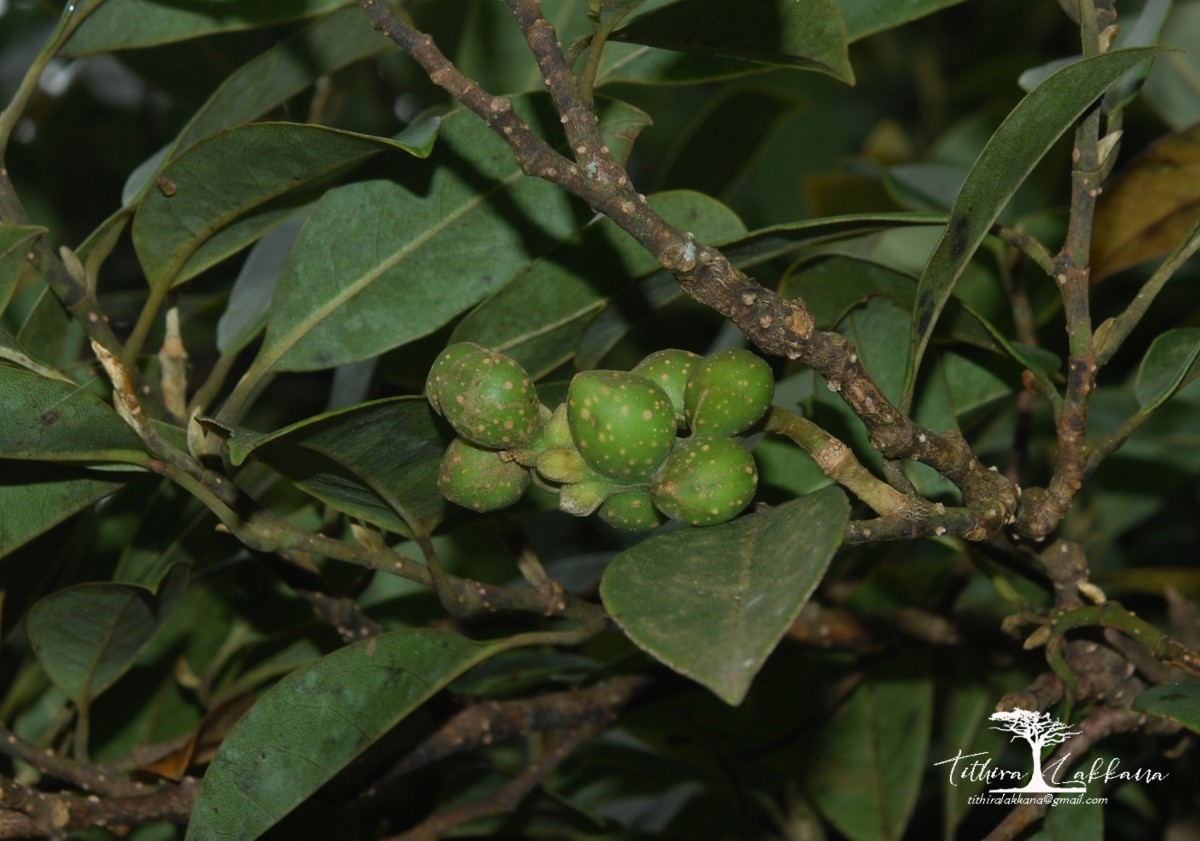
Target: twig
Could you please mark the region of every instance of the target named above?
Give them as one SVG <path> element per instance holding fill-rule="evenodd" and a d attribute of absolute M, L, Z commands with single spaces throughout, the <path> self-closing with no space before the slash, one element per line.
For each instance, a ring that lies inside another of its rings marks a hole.
<path fill-rule="evenodd" d="M 512 810 L 570 755 L 575 748 L 602 729 L 599 725 L 585 725 L 566 732 L 553 748 L 541 756 L 520 774 L 488 796 L 474 800 L 458 808 L 432 815 L 417 826 L 399 835 L 391 837 L 388 841 L 430 841 L 441 837 L 447 832 L 469 821 L 488 816 L 507 813 Z"/>
<path fill-rule="evenodd" d="M 982 467 L 959 434 L 935 434 L 909 420 L 887 399 L 862 366 L 850 342 L 839 334 L 818 331 L 802 299 L 783 299 L 741 272 L 718 250 L 671 226 L 647 206 L 644 196 L 637 193 L 624 169 L 614 161 L 599 133 L 595 113 L 582 96 L 551 24 L 543 17 L 538 0 L 508 0 L 559 112 L 575 161 L 569 161 L 536 136 L 513 113 L 509 101 L 493 96 L 463 76 L 435 46 L 431 37 L 413 29 L 378 0 L 359 0 L 376 29 L 386 34 L 416 59 L 433 80 L 478 115 L 509 145 L 520 168 L 527 174 L 548 180 L 587 202 L 635 238 L 673 276 L 687 295 L 733 321 L 765 353 L 802 361 L 821 375 L 867 426 L 872 445 L 888 459 L 910 458 L 928 464 L 959 487 L 976 521 L 962 536 L 978 540 L 1012 521 L 1018 501 L 1014 485 Z"/>
<path fill-rule="evenodd" d="M 115 778 L 98 766 L 67 758 L 48 748 L 40 747 L 21 738 L 0 723 L 0 753 L 29 764 L 43 773 L 86 791 L 106 796 L 141 796 L 153 791 L 154 787 L 120 778 Z"/>
<path fill-rule="evenodd" d="M 48 793 L 36 791 L 0 776 L 0 802 L 5 808 L 0 809 L 0 840 L 48 836 L 58 838 L 69 832 L 95 827 L 120 827 L 166 822 L 184 825 L 190 816 L 200 785 L 198 779 L 186 778 L 180 783 L 147 788 L 149 793 L 136 796 L 84 797 L 69 793 Z"/>
<path fill-rule="evenodd" d="M 458 713 L 411 750 L 382 777 L 376 789 L 395 779 L 448 757 L 511 738 L 545 730 L 604 724 L 615 719 L 617 715 L 638 693 L 651 684 L 652 678 L 634 675 L 608 680 L 590 687 L 510 701 L 484 701 L 473 705 Z M 367 795 L 374 797 L 380 793 L 373 789 Z"/>

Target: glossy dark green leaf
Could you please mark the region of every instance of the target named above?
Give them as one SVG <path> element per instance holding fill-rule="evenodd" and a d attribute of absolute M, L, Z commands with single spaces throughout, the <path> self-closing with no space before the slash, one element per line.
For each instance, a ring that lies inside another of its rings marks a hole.
<path fill-rule="evenodd" d="M 0 559 L 78 512 L 121 489 L 132 474 L 92 470 L 75 467 L 23 461 L 0 461 Z"/>
<path fill-rule="evenodd" d="M 612 297 L 638 277 L 651 273 L 659 267 L 644 248 L 607 218 L 589 223 L 543 258 L 532 262 L 505 287 L 484 301 L 463 319 L 453 333 L 452 341 L 471 341 L 507 354 L 518 361 L 536 378 L 570 358 L 588 325 Z M 734 213 L 715 199 L 688 190 L 651 195 L 647 203 L 672 225 L 691 232 L 701 241 L 723 241 L 744 233 L 744 228 Z"/>
<path fill-rule="evenodd" d="M 1194 377 L 1197 360 L 1200 356 L 1200 327 L 1186 327 L 1169 330 L 1155 338 L 1143 359 L 1136 378 L 1135 393 L 1142 412 L 1152 411 L 1168 399 L 1188 380 Z"/>
<path fill-rule="evenodd" d="M 429 163 L 409 177 L 361 182 L 329 191 L 315 207 L 285 265 L 275 295 L 257 368 L 290 371 L 319 369 L 361 360 L 427 335 L 508 282 L 514 274 L 570 236 L 583 220 L 563 190 L 542 180 L 523 176 L 507 146 L 477 116 L 460 108 L 444 119 L 438 149 Z M 617 103 L 606 106 L 601 122 L 613 148 L 628 146 L 629 139 L 646 122 L 644 113 Z M 557 131 L 559 126 L 542 97 L 517 99 L 513 105 L 531 124 Z"/>
<path fill-rule="evenodd" d="M 335 508 L 384 529 L 406 535 L 430 533 L 444 515 L 446 504 L 436 485 L 437 469 L 451 435 L 436 419 L 426 400 L 413 397 L 384 399 L 316 416 L 267 435 L 233 427 L 228 442 L 231 459 L 236 466 L 251 457 L 278 471 L 302 489 Z M 213 428 L 228 433 L 226 426 Z"/>
<path fill-rule="evenodd" d="M 0 458 L 64 462 L 143 462 L 145 451 L 138 437 L 110 406 L 74 384 L 17 369 L 0 366 L 0 416 L 5 419 L 0 425 Z"/>
<path fill-rule="evenodd" d="M 302 211 L 265 234 L 250 248 L 231 289 L 225 311 L 217 322 L 216 337 L 216 348 L 222 352 L 243 348 L 262 332 L 265 326 L 274 290 L 287 255 L 294 244 L 307 214 Z"/>
<path fill-rule="evenodd" d="M 766 72 L 769 67 L 714 55 L 681 53 L 642 45 L 612 42 L 607 45 L 596 83 L 597 87 L 621 83 L 649 85 L 667 85 L 692 84 L 734 78 Z"/>
<path fill-rule="evenodd" d="M 947 7 L 963 2 L 963 0 L 835 0 L 845 21 L 848 41 L 853 42 L 871 34 L 893 28 L 928 15 Z"/>
<path fill-rule="evenodd" d="M 26 255 L 30 246 L 38 236 L 46 232 L 46 228 L 30 225 L 0 224 L 0 314 L 6 308 L 15 288 L 19 273 L 26 262 Z"/>
<path fill-rule="evenodd" d="M 319 78 L 356 61 L 394 48 L 393 44 L 374 30 L 360 7 L 353 3 L 313 22 L 292 36 L 260 54 L 232 73 L 195 113 L 173 141 L 136 169 L 130 176 L 123 191 L 122 202 L 128 204 L 136 200 L 168 159 L 201 138 L 260 117 L 314 83 Z"/>
<path fill-rule="evenodd" d="M 846 26 L 833 0 L 742 0 L 734 4 L 723 0 L 680 0 L 634 19 L 610 36 L 615 39 L 685 52 L 709 53 L 765 64 L 795 67 L 823 72 L 851 84 L 854 79 L 848 56 Z"/>
<path fill-rule="evenodd" d="M 195 38 L 216 33 L 273 25 L 316 15 L 346 4 L 351 0 L 206 0 L 202 3 L 162 3 L 155 0 L 104 0 L 75 31 L 64 46 L 64 54 L 77 55 L 145 47 Z"/>
<path fill-rule="evenodd" d="M 170 612 L 185 587 L 188 574 L 185 566 L 179 564 L 164 580 L 156 593 L 139 586 L 96 582 L 75 585 L 56 592 L 38 601 L 28 613 L 28 634 L 34 651 L 50 679 L 73 701 L 85 704 L 100 695 L 132 667 L 162 621 Z"/>
<path fill-rule="evenodd" d="M 854 307 L 876 296 L 888 298 L 910 311 L 914 308 L 917 292 L 917 278 L 913 275 L 867 260 L 848 255 L 834 255 L 795 267 L 781 282 L 778 292 L 785 297 L 799 297 L 805 300 L 819 329 L 832 329 Z M 1002 353 L 1027 368 L 1054 373 L 1061 364 L 1057 355 L 1039 348 L 1023 346 L 1010 340 L 1001 330 L 967 305 L 952 297 L 948 302 L 940 322 L 943 335 L 982 348 Z"/>
<path fill-rule="evenodd" d="M 1200 733 L 1200 679 L 1186 682 L 1152 687 L 1144 692 L 1134 701 L 1132 706 L 1135 710 L 1169 718 L 1179 722 L 1191 730 Z"/>
<path fill-rule="evenodd" d="M 1094 803 L 1065 803 L 1059 802 L 1049 809 L 1038 831 L 1028 837 L 1028 841 L 1101 841 L 1105 838 L 1104 827 L 1106 810 Z"/>
<path fill-rule="evenodd" d="M 504 648 L 505 642 L 481 644 L 449 632 L 425 629 L 386 633 L 341 649 L 313 664 L 294 671 L 260 698 L 224 741 L 207 772 L 188 827 L 186 841 L 252 841 L 276 823 L 378 739 L 455 678 Z"/>
<path fill-rule="evenodd" d="M 779 125 L 800 110 L 803 102 L 770 89 L 746 85 L 729 88 L 727 93 L 712 97 L 704 110 L 676 140 L 663 172 L 658 177 L 657 184 L 664 189 L 691 189 L 714 196 L 727 196 L 758 161 L 760 152 L 771 139 Z"/>
<path fill-rule="evenodd" d="M 916 373 L 936 321 L 963 270 L 1019 186 L 1054 143 L 1107 88 L 1129 70 L 1160 52 L 1156 47 L 1111 52 L 1071 64 L 1048 78 L 1017 105 L 995 132 L 973 166 L 956 199 L 944 233 L 922 272 L 912 327 L 903 405 L 908 406 L 914 390 Z"/>
<path fill-rule="evenodd" d="M 618 555 L 607 568 L 601 584 L 601 596 L 608 611 L 633 642 L 672 669 L 699 682 L 732 706 L 741 702 L 759 670 L 820 581 L 841 539 L 850 508 L 841 489 L 827 488 L 777 507 L 718 526 L 686 529 L 646 540 Z"/>
<path fill-rule="evenodd" d="M 818 728 L 815 743 L 809 746 L 804 766 L 806 789 L 822 813 L 840 832 L 853 841 L 894 841 L 902 836 L 914 808 L 923 777 L 928 770 L 927 760 L 933 717 L 933 689 L 927 667 L 915 657 L 893 657 L 871 669 L 846 702 Z"/>
<path fill-rule="evenodd" d="M 393 140 L 306 124 L 262 123 L 232 128 L 196 142 L 162 170 L 157 188 L 148 192 L 137 211 L 132 228 L 133 241 L 149 283 L 153 286 L 182 282 L 249 244 L 311 199 L 312 190 L 327 186 L 328 179 L 380 152 L 399 151 L 424 158 L 431 150 L 438 122 L 429 119 L 411 127 Z"/>

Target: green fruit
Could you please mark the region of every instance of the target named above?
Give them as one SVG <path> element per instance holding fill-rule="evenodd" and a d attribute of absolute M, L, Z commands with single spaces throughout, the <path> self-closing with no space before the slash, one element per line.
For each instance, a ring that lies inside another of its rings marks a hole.
<path fill-rule="evenodd" d="M 711 436 L 695 436 L 677 445 L 655 476 L 651 486 L 653 502 L 663 512 L 673 519 L 695 525 L 712 525 L 728 521 L 742 511 L 753 498 L 757 485 L 757 474 L 753 457 L 739 444 L 730 438 Z"/>
<path fill-rule="evenodd" d="M 675 413 L 677 426 L 683 429 L 687 422 L 685 411 L 685 389 L 692 371 L 703 358 L 689 351 L 677 349 L 667 349 L 650 354 L 635 366 L 631 372 L 654 382 L 668 395 Z"/>
<path fill-rule="evenodd" d="M 480 446 L 495 449 L 514 449 L 522 447 L 532 439 L 540 424 L 541 406 L 532 379 L 517 362 L 502 354 L 489 351 L 465 353 L 438 372 L 436 390 L 441 411 L 460 436 Z"/>
<path fill-rule="evenodd" d="M 537 459 L 536 466 L 537 472 L 548 481 L 565 484 L 577 483 L 597 476 L 575 448 L 571 447 L 553 447 L 542 452 Z"/>
<path fill-rule="evenodd" d="M 592 479 L 562 486 L 559 498 L 559 509 L 564 512 L 576 516 L 584 517 L 593 513 L 619 486 L 601 479 Z"/>
<path fill-rule="evenodd" d="M 748 350 L 731 349 L 716 353 L 706 358 L 693 369 L 685 390 L 685 406 L 688 422 L 694 433 L 704 435 L 735 435 L 751 427 L 765 415 L 772 403 L 774 394 L 774 380 L 769 364 Z"/>
<path fill-rule="evenodd" d="M 629 491 L 615 494 L 606 499 L 599 509 L 599 516 L 611 525 L 619 529 L 634 532 L 642 532 L 651 530 L 662 524 L 666 519 L 654 505 L 651 494 L 646 491 Z"/>
<path fill-rule="evenodd" d="M 642 482 L 649 478 L 666 457 L 675 441 L 676 428 L 674 415 L 668 395 L 655 384 L 635 374 L 613 371 L 589 371 L 575 375 L 568 393 L 568 420 L 572 437 L 583 458 L 601 475 L 628 482 Z"/>
<path fill-rule="evenodd" d="M 460 438 L 454 440 L 446 450 L 439 469 L 438 486 L 444 497 L 455 504 L 481 512 L 493 511 L 513 505 L 522 497 L 530 482 L 529 471 L 517 463 L 505 458 L 499 452 L 479 447 Z"/>
<path fill-rule="evenodd" d="M 444 375 L 446 370 L 453 364 L 466 356 L 478 353 L 488 353 L 487 349 L 480 345 L 468 342 L 459 342 L 446 347 L 434 360 L 427 378 L 425 390 L 427 399 L 438 414 L 443 414 L 441 406 L 441 395 L 445 380 Z"/>

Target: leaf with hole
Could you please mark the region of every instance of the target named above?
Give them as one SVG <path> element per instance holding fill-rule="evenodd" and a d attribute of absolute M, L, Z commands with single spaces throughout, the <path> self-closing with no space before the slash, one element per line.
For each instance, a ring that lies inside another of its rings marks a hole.
<path fill-rule="evenodd" d="M 730 705 L 740 704 L 757 673 L 818 584 L 841 541 L 850 505 L 841 489 L 827 488 L 770 510 L 750 515 L 720 526 L 686 529 L 646 540 L 618 555 L 607 568 L 601 583 L 601 596 L 611 616 L 634 643 L 675 671 L 701 683 Z"/>
<path fill-rule="evenodd" d="M 133 242 L 151 287 L 172 286 L 181 283 L 253 242 L 329 186 L 330 180 L 372 156 L 388 151 L 400 151 L 419 158 L 430 154 L 439 121 L 432 118 L 412 125 L 393 140 L 306 124 L 260 123 L 233 128 L 200 140 L 168 164 L 157 178 L 158 189 L 149 191 L 138 208 L 132 227 Z"/>
<path fill-rule="evenodd" d="M 310 665 L 296 670 L 264 694 L 238 722 L 223 743 L 208 770 L 187 830 L 186 841 L 252 841 L 277 823 L 361 753 L 451 681 L 506 647 L 507 641 L 479 643 L 446 631 L 423 629 L 385 633 L 340 649 Z"/>
<path fill-rule="evenodd" d="M 936 321 L 961 274 L 1019 186 L 1056 141 L 1097 98 L 1123 74 L 1161 52 L 1157 47 L 1115 51 L 1076 62 L 1056 72 L 1028 95 L 1008 115 L 977 158 L 957 196 L 944 233 L 930 257 L 920 278 L 910 340 L 902 407 L 910 405 L 920 363 Z"/>
<path fill-rule="evenodd" d="M 336 509 L 389 531 L 410 536 L 429 534 L 445 515 L 446 503 L 437 489 L 437 469 L 452 434 L 436 419 L 426 399 L 417 397 L 387 398 L 312 417 L 269 434 L 208 422 L 210 429 L 228 437 L 229 456 L 236 467 L 251 457 L 286 476 L 298 487 Z"/>

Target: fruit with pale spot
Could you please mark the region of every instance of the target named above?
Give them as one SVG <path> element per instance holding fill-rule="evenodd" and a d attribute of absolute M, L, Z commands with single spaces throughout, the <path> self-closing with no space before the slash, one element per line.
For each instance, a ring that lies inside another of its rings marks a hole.
<path fill-rule="evenodd" d="M 752 456 L 737 442 L 727 437 L 707 436 L 694 436 L 677 444 L 653 478 L 650 488 L 654 504 L 672 519 L 699 526 L 723 523 L 737 516 L 753 499 L 757 486 L 757 470 Z"/>
<path fill-rule="evenodd" d="M 511 506 L 519 500 L 530 484 L 529 470 L 495 450 L 480 447 L 461 438 L 456 438 L 447 448 L 440 465 L 437 483 L 442 495 L 452 503 L 480 512 L 492 511 Z"/>
<path fill-rule="evenodd" d="M 685 392 L 685 410 L 689 426 L 696 435 L 736 435 L 748 429 L 760 420 L 770 408 L 774 394 L 774 379 L 769 365 L 755 354 L 743 349 L 730 349 L 712 354 L 694 367 L 688 380 Z"/>
<path fill-rule="evenodd" d="M 596 370 L 576 374 L 568 391 L 567 411 L 569 426 L 575 445 L 586 462 L 602 476 L 628 483 L 646 482 L 667 456 L 676 439 L 675 419 L 669 396 L 652 382 L 629 372 Z"/>

